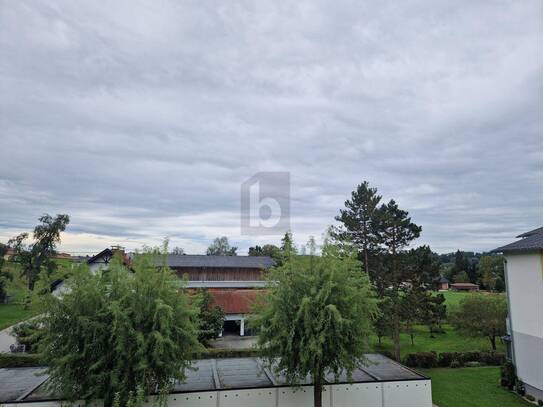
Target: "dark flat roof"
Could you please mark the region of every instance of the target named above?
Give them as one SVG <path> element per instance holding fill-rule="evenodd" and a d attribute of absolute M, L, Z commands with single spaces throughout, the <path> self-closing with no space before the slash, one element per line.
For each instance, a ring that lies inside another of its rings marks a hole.
<path fill-rule="evenodd" d="M 510 252 L 523 252 L 536 251 L 543 250 L 543 227 L 541 227 L 525 233 L 518 236 L 517 237 L 522 239 L 517 241 L 493 250 L 493 252 L 501 252 L 505 253 Z"/>
<path fill-rule="evenodd" d="M 187 377 L 184 383 L 175 382 L 172 393 L 183 393 L 209 391 L 276 387 L 287 386 L 284 375 L 274 373 L 266 367 L 261 358 L 247 358 L 207 359 L 195 361 L 194 366 L 196 370 L 186 370 Z M 54 397 L 49 397 L 40 386 L 48 377 L 44 375 L 35 376 L 43 372 L 43 368 L 13 368 L 11 369 L 0 369 L 0 402 L 5 402 L 19 400 L 33 401 L 54 399 Z M 427 380 L 428 378 L 380 354 L 366 354 L 369 361 L 368 366 L 361 366 L 352 373 L 353 383 L 359 383 L 396 381 Z M 344 371 L 337 380 L 332 374 L 327 375 L 327 383 L 348 383 L 348 379 Z M 312 383 L 309 376 L 302 385 Z"/>
<path fill-rule="evenodd" d="M 273 266 L 274 262 L 271 257 L 265 256 L 218 256 L 196 255 L 177 255 L 169 254 L 167 257 L 168 266 L 174 268 L 184 267 L 191 268 L 203 268 L 208 267 L 231 268 L 268 268 Z"/>

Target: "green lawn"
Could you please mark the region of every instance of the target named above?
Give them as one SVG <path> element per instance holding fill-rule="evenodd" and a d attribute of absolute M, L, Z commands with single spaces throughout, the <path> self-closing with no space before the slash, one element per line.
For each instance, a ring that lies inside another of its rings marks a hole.
<path fill-rule="evenodd" d="M 35 309 L 25 310 L 21 304 L 0 304 L 0 330 L 8 327 L 20 321 L 30 318 L 38 313 Z"/>
<path fill-rule="evenodd" d="M 449 368 L 431 369 L 420 369 L 420 372 L 428 376 L 432 379 L 432 388 L 433 402 L 440 407 L 526 407 L 532 405 L 514 394 L 506 390 L 499 386 L 498 382 L 500 374 L 498 367 L 482 367 L 478 368 L 465 368 L 453 369 Z"/>
<path fill-rule="evenodd" d="M 402 358 L 409 353 L 436 351 L 437 353 L 446 352 L 477 351 L 486 350 L 491 350 L 491 346 L 489 340 L 485 338 L 471 338 L 458 334 L 450 325 L 444 325 L 445 334 L 434 334 L 435 338 L 431 338 L 427 326 L 414 326 L 415 334 L 414 345 L 411 345 L 410 336 L 402 332 L 401 337 L 401 350 Z M 382 346 L 379 346 L 377 338 L 373 337 L 371 343 L 371 347 L 378 352 L 386 351 L 393 352 L 393 345 L 390 338 L 382 338 Z M 505 352 L 505 347 L 498 339 L 497 344 L 498 351 Z"/>

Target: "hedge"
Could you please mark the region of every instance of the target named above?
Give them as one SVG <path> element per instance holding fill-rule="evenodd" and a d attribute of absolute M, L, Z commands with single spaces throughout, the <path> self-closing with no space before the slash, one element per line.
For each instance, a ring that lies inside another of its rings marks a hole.
<path fill-rule="evenodd" d="M 470 352 L 443 352 L 438 355 L 434 352 L 423 352 L 408 354 L 403 361 L 406 366 L 423 368 L 440 367 L 451 367 L 454 363 L 454 367 L 459 367 L 468 364 L 472 365 L 475 362 L 486 365 L 500 366 L 506 361 L 505 354 L 500 352 L 486 352 L 472 351 Z"/>
<path fill-rule="evenodd" d="M 38 355 L 34 354 L 20 354 L 0 353 L 0 368 L 28 367 L 34 367 L 43 366 Z"/>

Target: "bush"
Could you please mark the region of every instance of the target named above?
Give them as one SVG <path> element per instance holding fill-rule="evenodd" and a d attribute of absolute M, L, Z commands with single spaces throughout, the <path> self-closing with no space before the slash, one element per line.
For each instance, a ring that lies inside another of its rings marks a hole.
<path fill-rule="evenodd" d="M 462 364 L 457 360 L 453 360 L 450 365 L 451 368 L 458 368 L 462 367 Z"/>
<path fill-rule="evenodd" d="M 18 354 L 4 354 L 0 353 L 0 368 L 6 368 L 29 367 L 35 367 L 44 366 L 40 359 L 38 355 Z"/>
<path fill-rule="evenodd" d="M 515 385 L 517 380 L 515 367 L 511 361 L 508 361 L 502 365 L 500 369 L 500 375 L 501 379 L 500 382 L 503 387 L 508 387 L 511 391 Z"/>
<path fill-rule="evenodd" d="M 456 352 L 443 352 L 439 354 L 438 363 L 439 367 L 450 367 L 451 364 L 453 360 L 457 360 L 458 358 L 458 353 Z"/>
<path fill-rule="evenodd" d="M 249 357 L 253 357 L 257 356 L 257 349 L 216 349 L 210 348 L 203 352 L 196 355 L 195 356 L 196 359 L 221 358 L 232 358 Z"/>
<path fill-rule="evenodd" d="M 538 406 L 542 407 L 543 405 L 543 400 L 539 399 L 538 402 Z"/>
<path fill-rule="evenodd" d="M 535 400 L 535 397 L 529 394 L 525 396 L 527 400 L 531 401 L 532 402 L 536 401 Z"/>
<path fill-rule="evenodd" d="M 413 367 L 428 368 L 432 368 L 437 367 L 438 363 L 437 356 L 436 352 L 420 352 L 408 354 L 404 360 L 404 363 L 408 366 Z"/>
<path fill-rule="evenodd" d="M 494 366 L 498 366 L 502 365 L 506 362 L 506 358 L 505 353 L 501 352 L 496 352 L 493 351 L 489 352 L 481 352 L 480 357 L 480 362 L 485 363 L 483 364 Z"/>
<path fill-rule="evenodd" d="M 41 340 L 43 336 L 44 331 L 39 322 L 35 320 L 27 322 L 24 322 L 17 325 L 13 328 L 13 333 L 16 338 L 18 343 L 25 346 L 25 352 L 32 353 L 36 353 L 38 345 Z"/>

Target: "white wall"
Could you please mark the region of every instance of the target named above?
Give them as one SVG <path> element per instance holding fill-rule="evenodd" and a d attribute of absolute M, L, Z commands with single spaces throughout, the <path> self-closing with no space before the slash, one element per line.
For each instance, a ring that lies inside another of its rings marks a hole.
<path fill-rule="evenodd" d="M 323 407 L 432 407 L 431 390 L 430 380 L 413 380 L 413 381 L 361 383 L 325 386 L 323 393 Z M 168 396 L 168 407 L 175 407 L 313 407 L 313 386 L 304 386 L 300 388 L 285 387 L 238 390 L 227 390 L 178 394 L 172 394 Z M 59 402 L 27 402 L 23 403 L 5 403 L 0 406 L 13 407 L 61 407 Z M 151 397 L 146 406 L 151 407 L 154 401 Z M 78 403 L 73 405 L 83 407 L 83 403 Z"/>
<path fill-rule="evenodd" d="M 506 255 L 507 284 L 510 314 L 510 320 L 512 331 L 515 361 L 518 376 L 526 383 L 543 390 L 543 256 L 539 253 L 528 253 L 526 254 L 512 254 Z"/>

